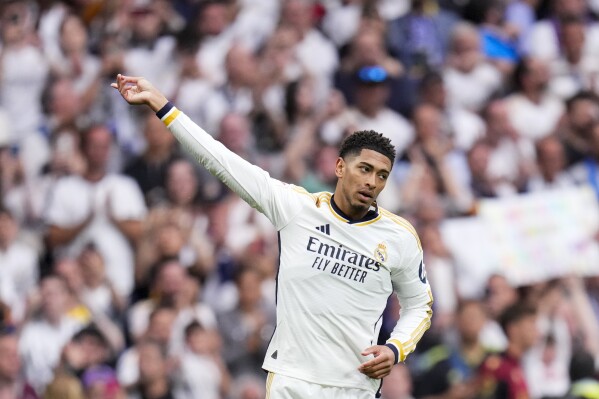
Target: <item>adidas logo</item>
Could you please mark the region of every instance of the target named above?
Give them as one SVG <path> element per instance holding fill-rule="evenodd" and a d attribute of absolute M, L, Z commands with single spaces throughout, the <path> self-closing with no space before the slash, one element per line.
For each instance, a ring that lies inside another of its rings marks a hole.
<path fill-rule="evenodd" d="M 275 350 L 271 356 L 272 358 L 276 360 L 278 356 L 278 350 Z"/>
<path fill-rule="evenodd" d="M 330 235 L 330 224 L 325 224 L 327 225 L 318 226 L 315 228 L 319 231 L 326 234 L 326 235 Z"/>

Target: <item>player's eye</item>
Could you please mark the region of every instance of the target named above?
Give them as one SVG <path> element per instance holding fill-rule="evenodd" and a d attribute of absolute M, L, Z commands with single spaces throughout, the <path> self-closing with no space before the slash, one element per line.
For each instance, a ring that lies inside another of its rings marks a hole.
<path fill-rule="evenodd" d="M 370 169 L 366 166 L 361 166 L 360 169 L 361 171 L 366 173 L 369 172 Z"/>
<path fill-rule="evenodd" d="M 388 176 L 389 175 L 384 174 L 380 174 L 379 177 L 381 180 L 387 180 Z"/>

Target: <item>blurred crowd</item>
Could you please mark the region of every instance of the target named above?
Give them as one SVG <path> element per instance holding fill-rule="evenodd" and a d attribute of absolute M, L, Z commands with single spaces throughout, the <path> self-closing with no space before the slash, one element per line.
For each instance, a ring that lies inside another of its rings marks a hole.
<path fill-rule="evenodd" d="M 0 9 L 0 399 L 71 398 L 108 399 L 264 399 L 263 356 L 275 326 L 275 293 L 278 256 L 276 232 L 269 222 L 191 160 L 156 117 L 140 107 L 128 106 L 110 86 L 117 73 L 146 77 L 191 118 L 231 150 L 268 171 L 272 177 L 316 191 L 334 191 L 337 146 L 348 133 L 366 128 L 385 133 L 397 148 L 398 159 L 378 204 L 410 220 L 419 232 L 435 297 L 433 325 L 407 363 L 396 366 L 383 385 L 384 399 L 435 398 L 599 398 L 599 277 L 570 276 L 516 288 L 500 273 L 490 275 L 479 296 L 464 297 L 457 288 L 460 275 L 438 228 L 447 219 L 477 215 L 477 201 L 586 185 L 599 192 L 599 0 L 1 0 Z M 380 339 L 383 343 L 398 318 L 400 305 L 390 298 Z"/>

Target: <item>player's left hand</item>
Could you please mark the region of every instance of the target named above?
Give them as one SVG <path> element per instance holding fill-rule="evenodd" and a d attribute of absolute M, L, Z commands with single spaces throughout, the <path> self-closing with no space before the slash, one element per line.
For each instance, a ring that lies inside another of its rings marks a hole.
<path fill-rule="evenodd" d="M 376 345 L 365 349 L 361 354 L 365 356 L 372 354 L 375 356 L 374 359 L 369 360 L 360 365 L 358 369 L 360 372 L 371 378 L 378 379 L 384 378 L 390 373 L 395 361 L 395 356 L 393 352 L 389 347 L 381 345 Z"/>

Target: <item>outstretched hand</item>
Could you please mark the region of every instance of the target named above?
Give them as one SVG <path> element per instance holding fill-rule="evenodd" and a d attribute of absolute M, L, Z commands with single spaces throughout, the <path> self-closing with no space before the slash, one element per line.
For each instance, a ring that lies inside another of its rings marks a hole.
<path fill-rule="evenodd" d="M 375 356 L 374 359 L 369 360 L 360 365 L 358 369 L 360 372 L 371 378 L 378 379 L 385 377 L 390 373 L 395 361 L 395 355 L 391 349 L 386 346 L 380 345 L 376 345 L 366 349 L 362 352 L 362 356 L 366 356 L 371 354 Z"/>
<path fill-rule="evenodd" d="M 117 89 L 123 98 L 130 104 L 146 104 L 156 112 L 162 108 L 168 101 L 165 96 L 146 79 L 142 77 L 132 77 L 118 74 L 115 82 L 111 84 L 111 87 Z"/>

